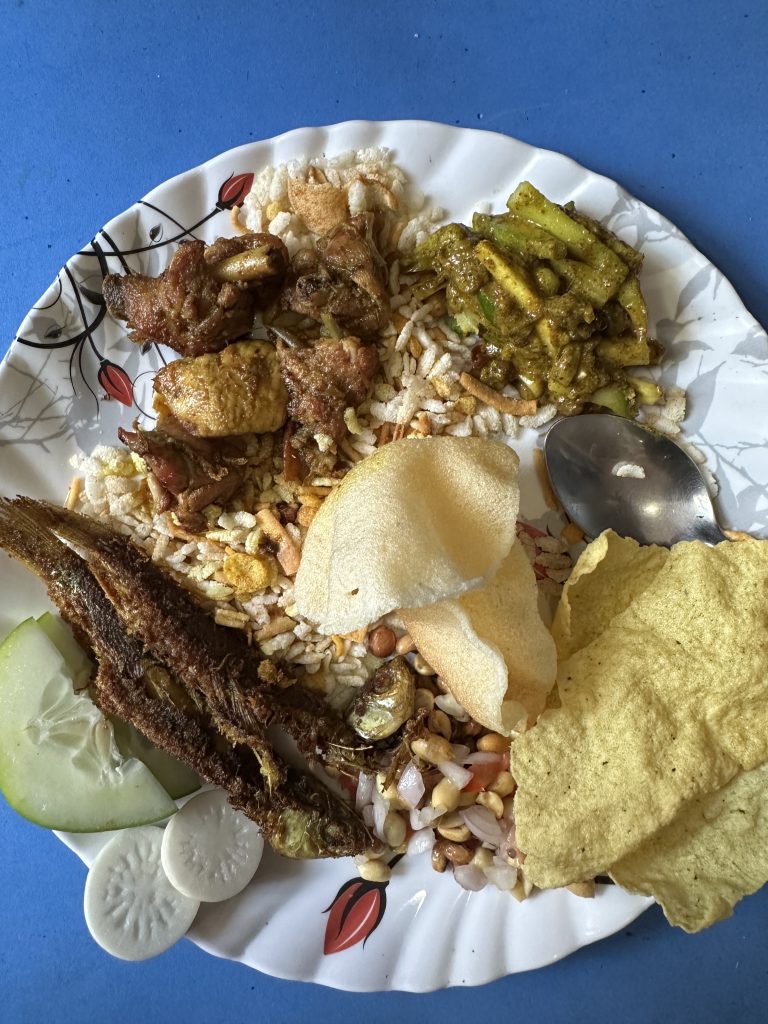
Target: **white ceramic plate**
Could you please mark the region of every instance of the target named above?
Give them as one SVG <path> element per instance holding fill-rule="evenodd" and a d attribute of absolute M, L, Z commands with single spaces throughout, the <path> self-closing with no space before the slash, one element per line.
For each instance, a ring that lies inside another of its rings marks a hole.
<path fill-rule="evenodd" d="M 84 251 L 74 256 L 23 322 L 0 373 L 0 489 L 64 500 L 70 477 L 68 457 L 101 442 L 114 443 L 118 424 L 128 424 L 147 407 L 152 375 L 164 356 L 156 347 L 143 354 L 106 313 L 101 293 L 101 275 L 127 267 L 155 274 L 165 265 L 177 241 L 193 235 L 207 240 L 229 232 L 229 208 L 246 194 L 251 174 L 265 164 L 371 146 L 387 146 L 432 202 L 446 208 L 451 219 L 469 219 L 475 204 L 490 200 L 498 210 L 518 181 L 526 177 L 556 202 L 572 199 L 646 253 L 642 281 L 655 333 L 671 355 L 662 368 L 662 380 L 687 387 L 690 407 L 684 433 L 704 451 L 720 485 L 719 511 L 724 525 L 764 534 L 768 525 L 765 401 L 768 390 L 768 340 L 722 275 L 668 221 L 608 181 L 556 153 L 539 150 L 505 136 L 423 122 L 350 122 L 326 128 L 301 129 L 230 151 L 163 184 L 107 225 Z M 445 986 L 481 984 L 512 972 L 543 966 L 622 928 L 650 904 L 613 886 L 601 887 L 596 900 L 583 900 L 564 892 L 540 893 L 522 905 L 490 888 L 472 895 L 432 871 L 426 856 L 401 860 L 385 886 L 361 882 L 351 861 L 294 863 L 267 854 L 253 883 L 239 898 L 203 907 L 189 937 L 212 954 L 241 961 L 271 975 L 360 991 L 387 989 L 423 991 Z M 28 613 L 38 613 L 47 602 L 41 584 L 1 555 L 0 634 Z M 530 451 L 538 439 L 533 431 L 521 440 L 523 517 L 539 526 L 557 525 L 546 512 L 531 467 Z M 108 837 L 62 835 L 63 840 L 88 863 Z"/>

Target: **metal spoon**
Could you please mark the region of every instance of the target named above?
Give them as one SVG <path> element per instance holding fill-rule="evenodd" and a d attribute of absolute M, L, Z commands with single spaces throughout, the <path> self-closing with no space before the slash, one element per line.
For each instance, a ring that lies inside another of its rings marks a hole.
<path fill-rule="evenodd" d="M 545 438 L 544 455 L 552 486 L 567 515 L 584 530 L 588 537 L 594 537 L 609 528 L 621 535 L 631 537 L 642 543 L 669 546 L 681 540 L 700 540 L 713 545 L 727 539 L 717 522 L 707 488 L 695 462 L 671 439 L 624 417 L 608 414 L 587 414 L 562 419 L 553 425 Z M 644 479 L 616 476 L 613 470 L 620 462 L 642 466 Z"/>

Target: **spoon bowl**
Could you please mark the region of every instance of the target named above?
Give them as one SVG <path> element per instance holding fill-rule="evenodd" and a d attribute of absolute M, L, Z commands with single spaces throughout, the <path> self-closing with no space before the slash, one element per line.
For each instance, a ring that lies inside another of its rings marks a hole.
<path fill-rule="evenodd" d="M 708 490 L 695 462 L 670 438 L 624 417 L 608 414 L 587 414 L 561 419 L 550 428 L 544 443 L 545 461 L 554 492 L 568 515 L 591 539 L 607 529 L 645 544 L 668 546 L 682 540 L 700 540 L 713 545 L 727 539 L 717 522 Z M 616 475 L 622 464 L 628 464 L 631 475 Z"/>

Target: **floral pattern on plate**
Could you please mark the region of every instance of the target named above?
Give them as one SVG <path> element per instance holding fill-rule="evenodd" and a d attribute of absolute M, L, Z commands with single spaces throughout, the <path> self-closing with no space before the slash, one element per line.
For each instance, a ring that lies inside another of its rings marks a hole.
<path fill-rule="evenodd" d="M 682 432 L 705 453 L 720 486 L 719 514 L 724 525 L 759 533 L 768 533 L 768 418 L 764 414 L 768 381 L 768 339 L 721 274 L 672 224 L 609 181 L 563 157 L 500 135 L 427 122 L 358 122 L 304 129 L 228 152 L 163 184 L 100 230 L 90 245 L 74 255 L 24 321 L 0 371 L 0 444 L 4 493 L 26 492 L 63 501 L 69 482 L 69 456 L 115 440 L 117 426 L 151 419 L 151 384 L 154 373 L 173 354 L 157 346 L 138 347 L 106 312 L 100 282 L 108 269 L 158 274 L 175 244 L 185 238 L 211 239 L 230 232 L 230 211 L 247 193 L 253 173 L 266 164 L 372 146 L 387 146 L 414 181 L 454 219 L 466 220 L 477 203 L 489 201 L 499 210 L 518 181 L 527 177 L 557 202 L 572 199 L 645 253 L 642 281 L 654 331 L 668 352 L 660 377 L 687 390 L 690 408 Z M 235 959 L 272 975 L 361 991 L 388 989 L 425 991 L 444 986 L 482 984 L 506 974 L 545 965 L 624 927 L 651 903 L 612 886 L 599 886 L 596 899 L 584 900 L 562 891 L 537 894 L 522 904 L 490 887 L 472 894 L 432 870 L 427 854 L 402 859 L 388 883 L 358 883 L 352 861 L 291 862 L 267 852 L 253 884 L 231 901 L 202 907 L 189 938 L 214 955 Z M 539 435 L 530 430 L 515 444 L 521 456 L 522 515 L 541 533 L 558 531 L 557 513 L 547 509 L 530 457 Z M 43 586 L 0 556 L 13 601 L 0 600 L 0 630 L 45 602 Z M 62 835 L 62 840 L 89 863 L 109 836 Z"/>

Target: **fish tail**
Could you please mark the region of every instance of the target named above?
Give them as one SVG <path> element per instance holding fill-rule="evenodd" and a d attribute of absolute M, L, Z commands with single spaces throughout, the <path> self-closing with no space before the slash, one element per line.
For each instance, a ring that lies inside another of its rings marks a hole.
<path fill-rule="evenodd" d="M 49 584 L 54 581 L 61 572 L 63 566 L 72 567 L 77 557 L 50 529 L 44 518 L 37 514 L 36 506 L 25 499 L 0 497 L 0 546 L 9 554 L 23 563 L 40 578 Z"/>
<path fill-rule="evenodd" d="M 128 601 L 138 578 L 137 571 L 145 564 L 145 558 L 141 552 L 111 528 L 95 519 L 48 502 L 27 497 L 18 497 L 13 503 L 15 507 L 39 524 L 44 524 L 50 533 L 74 546 L 83 569 L 87 565 L 112 603 L 121 606 Z M 65 543 L 65 550 L 72 551 Z"/>
<path fill-rule="evenodd" d="M 95 519 L 46 501 L 23 496 L 19 496 L 12 502 L 15 508 L 25 511 L 39 523 L 44 524 L 51 530 L 88 550 L 114 539 L 114 532 Z"/>

